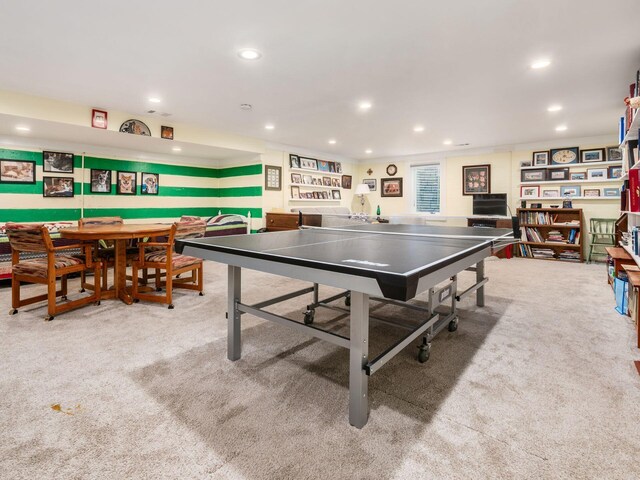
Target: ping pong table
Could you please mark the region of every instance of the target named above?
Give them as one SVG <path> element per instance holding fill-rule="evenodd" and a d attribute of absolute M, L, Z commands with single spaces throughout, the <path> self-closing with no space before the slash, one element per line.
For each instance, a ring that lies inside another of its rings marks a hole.
<path fill-rule="evenodd" d="M 507 229 L 393 224 L 360 223 L 336 228 L 305 228 L 298 230 L 237 236 L 193 239 L 176 241 L 178 252 L 228 265 L 228 321 L 227 356 L 232 362 L 241 358 L 241 315 L 249 314 L 290 327 L 349 350 L 349 423 L 361 429 L 368 421 L 368 378 L 409 344 L 422 335 L 418 359 L 424 362 L 429 358 L 431 341 L 444 327 L 454 332 L 458 325 L 456 305 L 461 299 L 475 292 L 477 306 L 484 306 L 484 286 L 488 280 L 484 273 L 484 259 L 492 254 L 492 249 L 513 241 L 513 232 Z M 409 332 L 373 359 L 369 358 L 369 319 L 386 321 L 369 316 L 370 299 L 407 307 L 426 314 L 420 322 L 411 324 L 398 320 L 390 323 Z M 241 303 L 241 268 L 246 268 L 310 282 L 311 286 L 251 305 Z M 324 307 L 342 310 L 334 302 L 342 297 L 349 308 L 349 337 L 321 329 L 313 324 L 315 308 Z M 306 294 L 313 294 L 313 301 L 308 305 L 303 322 L 268 312 L 264 308 Z M 462 292 L 457 292 L 457 275 L 464 270 L 475 271 L 476 280 L 473 285 Z M 344 290 L 325 299 L 319 299 L 319 284 Z M 426 291 L 428 303 L 426 307 L 407 302 Z"/>

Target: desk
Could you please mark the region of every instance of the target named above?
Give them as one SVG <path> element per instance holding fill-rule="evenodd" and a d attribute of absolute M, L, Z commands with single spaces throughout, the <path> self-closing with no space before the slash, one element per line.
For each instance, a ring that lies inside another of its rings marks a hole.
<path fill-rule="evenodd" d="M 626 250 L 620 247 L 605 247 L 606 252 L 610 256 L 613 261 L 614 265 L 614 271 L 612 276 L 607 273 L 608 278 L 608 282 L 613 288 L 613 279 L 618 277 L 619 272 L 623 269 L 622 266 L 626 264 L 629 265 L 635 265 L 635 261 L 633 259 Z"/>
<path fill-rule="evenodd" d="M 267 232 L 287 230 L 295 230 L 299 228 L 299 213 L 269 212 L 267 212 L 265 221 Z M 307 226 L 321 226 L 322 216 L 321 214 L 303 214 L 302 216 L 303 224 Z"/>
<path fill-rule="evenodd" d="M 168 235 L 171 227 L 170 225 L 147 224 L 121 224 L 111 225 L 67 228 L 60 230 L 60 235 L 64 238 L 85 241 L 114 240 L 115 246 L 114 289 L 103 289 L 101 299 L 118 298 L 128 305 L 132 304 L 133 300 L 126 287 L 126 246 L 127 240 Z"/>

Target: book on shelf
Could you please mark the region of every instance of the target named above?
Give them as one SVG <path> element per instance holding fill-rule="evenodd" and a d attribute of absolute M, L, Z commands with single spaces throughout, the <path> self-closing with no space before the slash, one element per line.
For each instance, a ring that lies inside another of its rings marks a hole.
<path fill-rule="evenodd" d="M 628 200 L 627 206 L 628 204 L 629 211 L 636 212 L 640 211 L 640 198 L 639 194 L 640 182 L 640 170 L 636 169 L 633 169 L 628 172 L 629 177 L 628 180 L 627 198 Z"/>

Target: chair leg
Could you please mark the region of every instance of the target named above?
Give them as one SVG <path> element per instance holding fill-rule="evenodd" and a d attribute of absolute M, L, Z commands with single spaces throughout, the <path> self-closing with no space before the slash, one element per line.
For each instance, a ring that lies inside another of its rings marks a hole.
<path fill-rule="evenodd" d="M 16 280 L 12 278 L 12 307 L 13 309 L 12 314 L 17 312 L 17 310 L 20 306 L 20 281 Z"/>
<path fill-rule="evenodd" d="M 168 304 L 169 304 L 168 308 L 173 310 L 174 306 L 172 303 L 172 292 L 173 274 L 172 276 L 168 270 L 166 273 L 166 282 L 165 286 L 166 290 L 166 299 Z"/>
<path fill-rule="evenodd" d="M 68 288 L 67 290 L 68 284 L 68 280 L 67 275 L 63 275 L 61 279 L 61 288 L 62 300 L 66 300 L 67 298 Z"/>
<path fill-rule="evenodd" d="M 198 279 L 199 295 L 202 296 L 203 294 L 203 264 L 200 264 L 199 268 L 198 269 Z"/>
<path fill-rule="evenodd" d="M 160 269 L 155 268 L 155 283 L 156 291 L 160 291 L 161 287 L 160 285 L 161 283 L 161 274 Z"/>
<path fill-rule="evenodd" d="M 101 274 L 104 270 L 101 262 L 97 262 L 94 266 L 94 278 L 95 280 L 94 284 L 95 288 L 94 293 L 94 299 L 99 306 L 101 302 Z"/>
<path fill-rule="evenodd" d="M 47 284 L 48 294 L 48 316 L 46 320 L 53 320 L 56 313 L 56 279 L 54 275 L 51 279 L 51 276 Z"/>
<path fill-rule="evenodd" d="M 588 264 L 591 263 L 591 258 L 594 246 L 593 244 L 590 244 L 590 246 L 587 258 L 587 262 Z"/>
<path fill-rule="evenodd" d="M 83 270 L 81 273 L 81 286 L 80 293 L 82 293 L 85 291 L 86 279 L 85 271 Z"/>
<path fill-rule="evenodd" d="M 137 280 L 138 276 L 138 265 L 136 261 L 135 260 L 132 264 L 132 293 L 133 301 L 137 303 L 140 300 L 137 298 L 138 292 L 138 285 L 139 285 Z"/>

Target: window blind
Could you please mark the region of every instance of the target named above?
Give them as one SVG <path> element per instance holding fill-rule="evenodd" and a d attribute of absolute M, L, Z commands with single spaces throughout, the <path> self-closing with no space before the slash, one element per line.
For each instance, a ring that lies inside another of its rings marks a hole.
<path fill-rule="evenodd" d="M 440 213 L 440 164 L 433 164 L 431 165 L 424 165 L 412 167 L 414 182 L 415 208 L 416 212 L 425 213 Z"/>

